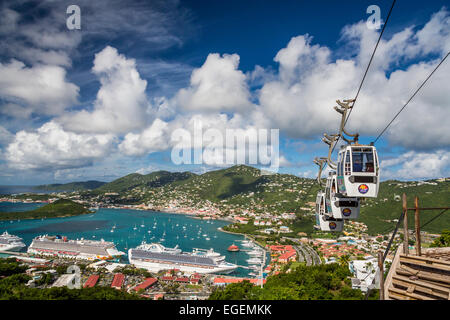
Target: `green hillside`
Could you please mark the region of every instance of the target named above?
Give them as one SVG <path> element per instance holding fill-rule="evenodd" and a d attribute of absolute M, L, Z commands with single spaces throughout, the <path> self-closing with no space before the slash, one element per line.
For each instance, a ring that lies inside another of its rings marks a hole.
<path fill-rule="evenodd" d="M 393 228 L 396 222 L 392 220 L 399 218 L 402 210 L 402 202 L 400 198 L 404 192 L 407 196 L 408 209 L 414 207 L 414 197 L 418 195 L 419 201 L 419 207 L 442 207 L 450 205 L 450 181 L 445 181 L 431 180 L 420 182 L 405 182 L 389 180 L 381 183 L 378 198 L 374 199 L 367 199 L 363 205 L 359 220 L 367 224 L 371 233 L 382 232 Z M 445 227 L 450 228 L 450 213 L 445 213 L 424 228 L 425 231 L 440 233 Z M 437 215 L 441 211 L 424 211 L 420 213 L 421 225 L 422 225 Z M 409 212 L 409 227 L 413 229 L 414 223 L 414 212 Z"/>
<path fill-rule="evenodd" d="M 172 200 L 176 200 L 180 206 L 200 207 L 208 202 L 213 203 L 219 208 L 224 210 L 231 209 L 237 212 L 249 209 L 262 213 L 267 212 L 278 214 L 286 212 L 300 212 L 306 201 L 314 201 L 316 195 L 304 194 L 308 192 L 318 191 L 318 187 L 312 179 L 306 179 L 286 174 L 261 175 L 260 170 L 248 166 L 240 165 L 221 170 L 213 171 L 184 180 L 171 183 L 160 188 L 145 192 L 136 189 L 135 197 L 142 195 L 142 201 L 162 206 Z"/>
<path fill-rule="evenodd" d="M 145 175 L 137 173 L 133 173 L 115 180 L 109 183 L 107 183 L 96 189 L 95 192 L 99 193 L 110 192 L 125 192 L 139 186 L 140 187 L 154 188 L 159 187 L 172 182 L 188 179 L 196 174 L 189 172 L 176 172 L 174 173 L 166 171 L 158 171 Z"/>
<path fill-rule="evenodd" d="M 243 165 L 238 165 L 197 175 L 188 172 L 178 173 L 159 171 L 144 175 L 134 173 L 118 179 L 95 190 L 97 193 L 116 192 L 120 195 L 114 200 L 118 203 L 130 204 L 149 203 L 156 207 L 167 207 L 169 203 L 175 202 L 179 207 L 201 208 L 212 204 L 226 214 L 242 212 L 249 209 L 257 213 L 268 213 L 277 215 L 287 212 L 297 212 L 298 219 L 294 221 L 292 227 L 295 232 L 303 231 L 308 233 L 312 232 L 315 221 L 313 204 L 319 187 L 314 179 L 301 178 L 290 174 L 280 174 L 262 175 L 259 169 Z M 409 207 L 413 206 L 413 199 L 415 195 L 419 196 L 421 206 L 447 206 L 450 202 L 450 181 L 429 180 L 420 182 L 383 181 L 380 185 L 380 190 L 378 199 L 367 199 L 363 201 L 359 220 L 367 225 L 371 234 L 384 233 L 393 229 L 395 223 L 401 212 L 401 203 L 396 196 L 400 196 L 404 191 L 407 195 L 409 200 Z M 423 230 L 438 233 L 442 231 L 442 226 L 450 227 L 450 214 L 444 215 L 426 226 Z M 421 216 L 424 223 L 439 212 L 425 212 Z M 413 219 L 410 219 L 410 226 L 413 226 Z"/>
<path fill-rule="evenodd" d="M 49 191 L 60 192 L 64 191 L 68 192 L 77 191 L 92 190 L 100 187 L 107 183 L 98 181 L 91 180 L 91 181 L 78 182 L 74 182 L 63 184 L 55 184 L 39 185 L 34 187 L 33 189 L 40 191 Z"/>
<path fill-rule="evenodd" d="M 138 204 L 145 203 L 156 208 L 166 208 L 172 205 L 183 208 L 196 208 L 215 207 L 224 214 L 239 213 L 249 210 L 259 214 L 279 215 L 288 212 L 297 212 L 297 218 L 290 227 L 297 233 L 301 231 L 311 233 L 315 222 L 314 203 L 319 187 L 315 179 L 302 178 L 288 174 L 278 174 L 262 175 L 259 169 L 243 165 L 239 165 L 198 175 L 188 172 L 177 172 L 159 171 L 144 175 L 133 173 L 103 185 L 92 191 L 83 193 L 82 199 L 87 200 L 94 198 L 118 204 Z M 421 206 L 426 207 L 448 206 L 450 202 L 450 181 L 441 179 L 418 182 L 385 181 L 380 184 L 380 190 L 378 199 L 367 199 L 363 201 L 359 220 L 368 226 L 370 234 L 385 233 L 393 229 L 401 211 L 401 202 L 398 198 L 404 192 L 408 195 L 409 207 L 413 206 L 414 196 L 419 196 Z M 422 229 L 429 232 L 440 233 L 443 228 L 450 228 L 450 214 L 445 214 Z M 430 212 L 420 214 L 423 224 L 440 212 Z M 113 192 L 117 195 L 113 197 L 104 194 Z M 414 226 L 411 218 L 410 227 Z"/>
<path fill-rule="evenodd" d="M 67 199 L 60 199 L 37 209 L 28 211 L 20 212 L 0 212 L 0 220 L 30 219 L 61 217 L 73 216 L 90 213 L 90 211 L 83 205 Z"/>

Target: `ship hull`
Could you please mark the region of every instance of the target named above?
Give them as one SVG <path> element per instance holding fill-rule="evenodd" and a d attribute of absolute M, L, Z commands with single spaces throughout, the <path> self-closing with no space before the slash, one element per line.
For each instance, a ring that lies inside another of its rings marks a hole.
<path fill-rule="evenodd" d="M 206 268 L 185 266 L 180 264 L 172 263 L 162 264 L 164 263 L 156 263 L 144 261 L 136 260 L 131 258 L 129 260 L 130 264 L 131 264 L 138 268 L 142 268 L 154 273 L 158 273 L 159 271 L 177 269 L 185 273 L 190 274 L 194 273 L 207 274 L 219 273 L 223 274 L 227 274 L 233 272 L 238 266 L 228 266 L 222 267 Z"/>
<path fill-rule="evenodd" d="M 21 250 L 22 248 L 27 247 L 24 245 L 10 245 L 8 246 L 0 247 L 0 252 L 4 251 L 13 252 L 17 252 Z"/>
<path fill-rule="evenodd" d="M 31 254 L 64 258 L 80 260 L 87 260 L 91 261 L 98 260 L 110 260 L 126 254 L 117 250 L 112 242 L 85 240 L 68 240 L 54 239 L 50 237 L 43 236 L 35 238 L 28 248 L 27 252 Z"/>

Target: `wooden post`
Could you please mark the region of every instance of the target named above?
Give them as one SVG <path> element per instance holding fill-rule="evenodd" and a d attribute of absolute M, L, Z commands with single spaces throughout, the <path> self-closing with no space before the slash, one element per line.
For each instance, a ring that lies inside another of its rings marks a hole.
<path fill-rule="evenodd" d="M 421 256 L 421 244 L 420 227 L 419 208 L 418 202 L 418 198 L 416 195 L 415 200 L 415 223 L 416 243 L 416 254 L 419 256 Z"/>
<path fill-rule="evenodd" d="M 380 289 L 379 299 L 381 300 L 385 300 L 384 283 L 384 274 L 383 257 L 383 253 L 382 251 L 378 251 L 378 264 L 380 276 L 379 283 Z"/>
<path fill-rule="evenodd" d="M 406 195 L 407 194 L 403 193 L 403 208 L 404 216 L 403 220 L 404 238 L 403 249 L 405 255 L 408 255 L 409 253 L 408 234 L 408 228 L 407 209 L 407 200 Z"/>

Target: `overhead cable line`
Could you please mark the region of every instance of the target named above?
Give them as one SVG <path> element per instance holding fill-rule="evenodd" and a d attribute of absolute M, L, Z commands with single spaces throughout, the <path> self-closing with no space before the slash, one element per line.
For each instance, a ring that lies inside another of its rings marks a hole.
<path fill-rule="evenodd" d="M 373 143 L 375 143 L 384 133 L 387 129 L 393 122 L 398 116 L 406 107 L 409 103 L 415 96 L 425 84 L 431 77 L 434 73 L 442 64 L 450 54 L 450 50 L 440 62 L 428 76 L 417 89 L 414 93 L 408 100 L 405 104 L 397 113 L 394 117 L 387 125 L 377 137 L 374 141 Z"/>
<path fill-rule="evenodd" d="M 360 84 L 356 95 L 353 102 L 352 108 L 351 108 L 347 117 L 345 120 L 344 125 L 345 126 L 350 116 L 352 111 L 360 92 L 373 59 L 377 49 L 380 42 L 385 29 L 388 22 L 394 6 L 397 0 L 393 0 L 392 4 L 380 34 L 375 47 L 373 51 L 370 59 Z M 337 144 L 340 138 L 340 136 L 339 135 L 334 146 L 331 152 L 333 152 L 335 147 Z"/>
<path fill-rule="evenodd" d="M 425 223 L 421 226 L 420 227 L 421 229 L 433 221 L 439 217 L 449 209 L 445 209 L 442 211 L 437 215 Z"/>

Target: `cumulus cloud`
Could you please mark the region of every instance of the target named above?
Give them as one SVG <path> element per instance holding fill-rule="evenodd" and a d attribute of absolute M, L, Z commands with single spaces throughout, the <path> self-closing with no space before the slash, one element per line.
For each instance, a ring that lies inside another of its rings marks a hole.
<path fill-rule="evenodd" d="M 13 140 L 5 150 L 5 157 L 10 167 L 21 170 L 32 169 L 65 169 L 91 165 L 94 160 L 98 160 L 110 153 L 114 136 L 105 134 L 101 135 L 78 134 L 65 131 L 58 123 L 51 121 L 42 126 L 34 132 L 21 131 L 17 132 Z"/>
<path fill-rule="evenodd" d="M 382 171 L 381 172 L 383 179 L 418 179 L 442 177 L 446 177 L 450 175 L 450 151 L 439 150 L 433 153 L 429 153 L 410 151 L 398 157 L 382 161 L 380 165 Z"/>
<path fill-rule="evenodd" d="M 326 131 L 330 133 L 338 130 L 340 115 L 333 110 L 336 99 L 348 99 L 354 97 L 358 86 L 378 37 L 378 33 L 367 28 L 364 22 L 344 27 L 342 34 L 342 40 L 346 54 L 333 53 L 326 47 L 313 43 L 313 39 L 308 35 L 303 35 L 292 38 L 286 47 L 279 51 L 274 60 L 279 63 L 278 77 L 264 84 L 259 93 L 259 105 L 265 116 L 271 120 L 272 126 L 278 127 L 292 137 L 299 138 L 309 138 Z M 444 53 L 449 51 L 450 33 L 448 27 L 450 19 L 447 9 L 443 8 L 430 19 L 423 28 L 416 30 L 412 27 L 408 27 L 381 42 L 348 124 L 349 131 L 356 131 L 363 135 L 376 136 L 402 106 L 437 64 Z M 450 119 L 450 113 L 447 106 L 450 96 L 450 92 L 446 86 L 450 81 L 449 67 L 447 62 L 436 74 L 384 136 L 391 142 L 409 148 L 432 149 L 450 145 L 450 127 L 446 125 Z M 438 58 L 430 60 L 430 53 Z M 406 62 L 409 67 L 402 67 Z"/>
<path fill-rule="evenodd" d="M 34 29 L 30 26 L 21 26 L 20 14 L 11 9 L 2 9 L 0 13 L 0 27 L 7 21 L 9 30 L 18 36 L 0 52 L 17 52 L 22 61 L 14 60 L 0 65 L 0 95 L 5 102 L 0 109 L 0 113 L 15 118 L 28 118 L 34 113 L 56 117 L 33 132 L 21 131 L 14 135 L 0 128 L 1 139 L 10 145 L 4 150 L 4 155 L 12 167 L 22 169 L 54 168 L 62 170 L 84 166 L 110 153 L 110 149 L 116 147 L 122 155 L 133 157 L 170 149 L 177 145 L 172 134 L 179 129 L 194 138 L 195 124 L 201 122 L 203 133 L 209 129 L 217 129 L 225 138 L 227 129 L 241 129 L 243 135 L 260 128 L 280 130 L 282 136 L 311 139 L 324 132 L 332 133 L 338 129 L 339 115 L 332 108 L 336 99 L 346 99 L 354 96 L 379 34 L 361 22 L 346 26 L 341 33 L 342 48 L 335 51 L 324 45 L 315 42 L 312 36 L 307 34 L 294 37 L 274 56 L 277 68 L 256 66 L 253 71 L 245 73 L 239 69 L 239 54 L 209 54 L 202 65 L 191 72 L 189 81 L 184 75 L 193 70 L 183 64 L 175 67 L 181 70 L 174 87 L 185 86 L 172 96 L 156 97 L 152 83 L 158 80 L 144 78 L 138 71 L 137 62 L 109 45 L 95 54 L 92 72 L 101 84 L 91 108 L 64 113 L 67 108 L 77 103 L 78 87 L 66 81 L 66 67 L 71 65 L 70 53 L 79 43 L 81 35 L 75 33 L 67 39 L 56 28 L 45 29 L 46 22 Z M 450 48 L 450 18 L 447 9 L 442 8 L 421 28 L 410 26 L 382 40 L 348 124 L 349 130 L 365 136 L 376 136 L 389 121 Z M 407 177 L 418 177 L 443 174 L 448 163 L 448 152 L 441 150 L 450 147 L 450 113 L 448 108 L 450 73 L 450 64 L 446 63 L 383 136 L 391 143 L 413 151 L 391 161 L 383 162 L 387 175 Z M 162 22 L 164 33 L 148 32 L 143 13 L 138 16 L 143 25 L 136 32 L 140 35 L 148 34 L 147 43 L 159 43 L 167 48 L 182 42 L 178 37 L 170 37 L 169 27 L 174 25 L 156 11 L 150 10 L 156 20 Z M 90 25 L 104 28 L 100 32 L 120 32 L 110 10 L 97 22 Z M 146 60 L 139 70 L 146 74 L 159 70 L 163 77 L 173 66 Z M 210 152 L 205 155 L 205 163 L 221 166 L 219 153 Z M 133 28 L 128 10 L 119 20 L 127 31 Z M 220 145 L 220 140 L 207 141 L 200 145 L 198 140 L 193 140 L 192 148 L 208 145 L 212 147 Z M 294 166 L 282 155 L 278 163 L 283 166 Z M 96 30 L 87 28 L 84 35 L 99 36 Z M 21 38 L 32 46 L 27 50 L 17 50 L 25 45 Z M 92 4 L 89 8 L 107 8 L 100 4 Z M 126 9 L 120 2 L 113 2 L 114 6 Z M 11 39 L 5 31 L 1 39 Z M 233 148 L 237 156 L 244 150 Z M 442 149 L 434 155 L 429 150 Z M 52 12 L 50 21 L 57 16 Z M 175 1 L 168 6 L 178 6 Z M 94 18 L 87 12 L 87 19 Z M 149 97 L 148 88 L 154 96 Z"/>
<path fill-rule="evenodd" d="M 219 54 L 209 54 L 203 65 L 199 68 L 193 71 L 190 80 L 190 87 L 180 90 L 177 95 L 176 99 L 178 103 L 183 109 L 191 111 L 210 111 L 217 112 L 238 111 L 243 111 L 251 106 L 250 100 L 250 95 L 246 81 L 246 77 L 244 73 L 238 69 L 240 57 L 236 54 L 219 56 Z"/>
<path fill-rule="evenodd" d="M 149 103 L 145 92 L 147 84 L 147 81 L 141 78 L 136 68 L 136 64 L 134 59 L 128 59 L 123 55 L 118 53 L 117 49 L 108 46 L 95 55 L 94 64 L 92 71 L 99 77 L 101 84 L 92 111 L 83 110 L 75 113 L 63 116 L 59 119 L 68 130 L 79 132 L 112 133 L 125 133 L 142 128 L 146 125 L 149 120 L 148 113 Z"/>
<path fill-rule="evenodd" d="M 60 66 L 40 65 L 28 67 L 21 61 L 14 60 L 4 64 L 0 63 L 0 95 L 8 101 L 18 104 L 32 112 L 47 115 L 56 115 L 60 114 L 69 106 L 77 102 L 79 88 L 66 80 L 66 70 Z"/>
<path fill-rule="evenodd" d="M 156 120 L 147 128 L 140 133 L 137 134 L 131 133 L 126 134 L 124 140 L 119 146 L 119 150 L 125 154 L 131 156 L 139 156 L 150 153 L 167 149 L 169 147 L 169 143 L 168 124 L 162 120 L 158 119 L 154 119 Z"/>
<path fill-rule="evenodd" d="M 50 3 L 42 2 L 37 5 L 40 9 L 40 17 L 37 19 L 29 19 L 30 12 L 24 12 L 20 13 L 12 9 L 13 5 L 12 1 L 7 1 L 0 10 L 0 37 L 2 44 L 0 51 L 4 55 L 13 57 L 31 64 L 41 63 L 53 65 L 67 66 L 71 66 L 71 60 L 69 56 L 79 44 L 81 40 L 81 33 L 77 32 L 68 32 L 63 22 L 65 18 L 62 14 L 65 13 L 65 9 L 64 4 L 57 4 L 58 8 L 52 8 Z"/>

